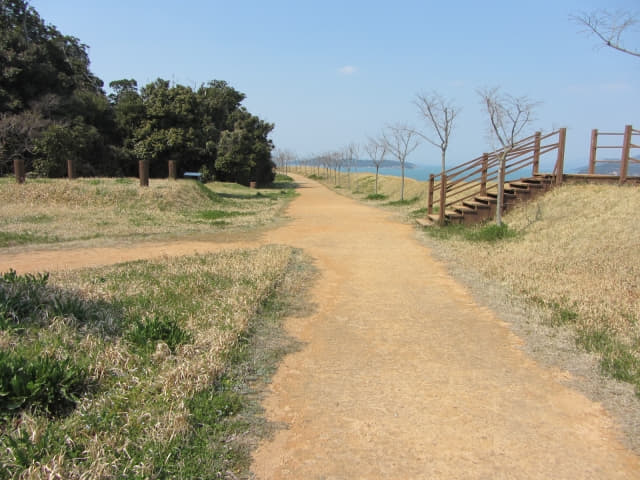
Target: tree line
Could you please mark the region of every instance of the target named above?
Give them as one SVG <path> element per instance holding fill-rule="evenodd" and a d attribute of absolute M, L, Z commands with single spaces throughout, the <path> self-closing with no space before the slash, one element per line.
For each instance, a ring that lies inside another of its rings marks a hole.
<path fill-rule="evenodd" d="M 109 83 L 112 93 L 106 94 L 103 81 L 91 72 L 87 46 L 77 38 L 63 34 L 54 26 L 47 24 L 25 0 L 0 0 L 0 176 L 12 173 L 14 159 L 24 159 L 27 170 L 39 176 L 60 177 L 65 175 L 67 159 L 73 160 L 77 174 L 84 176 L 136 176 L 138 160 L 149 160 L 151 176 L 164 177 L 168 172 L 168 160 L 176 160 L 180 172 L 199 171 L 207 177 L 246 184 L 253 180 L 262 185 L 273 181 L 272 142 L 268 136 L 275 126 L 252 114 L 241 104 L 246 97 L 223 80 L 214 80 L 195 88 L 173 83 L 160 78 L 139 88 L 135 79 L 122 79 Z"/>

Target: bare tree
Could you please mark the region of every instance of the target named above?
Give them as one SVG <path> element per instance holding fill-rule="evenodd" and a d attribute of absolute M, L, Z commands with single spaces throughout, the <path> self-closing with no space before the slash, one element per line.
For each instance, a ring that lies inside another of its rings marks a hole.
<path fill-rule="evenodd" d="M 504 195 L 504 177 L 507 157 L 527 126 L 533 121 L 533 110 L 538 104 L 525 97 L 515 97 L 501 92 L 498 87 L 477 90 L 489 117 L 490 125 L 489 129 L 490 135 L 500 143 L 498 189 L 496 219 L 497 226 L 502 224 L 502 214 Z"/>
<path fill-rule="evenodd" d="M 633 56 L 640 57 L 640 49 L 635 49 L 624 47 L 622 38 L 624 34 L 634 30 L 634 26 L 640 23 L 639 15 L 626 11 L 611 12 L 606 10 L 598 10 L 589 14 L 583 13 L 569 17 L 576 23 L 584 27 L 583 31 L 591 35 L 595 35 L 599 39 L 607 46 L 619 51 Z"/>
<path fill-rule="evenodd" d="M 376 169 L 375 184 L 375 194 L 378 195 L 378 183 L 379 167 L 384 163 L 384 158 L 387 153 L 386 147 L 384 141 L 369 138 L 368 144 L 364 145 L 364 150 L 368 155 L 374 165 Z"/>
<path fill-rule="evenodd" d="M 393 155 L 399 161 L 401 168 L 401 196 L 400 201 L 404 200 L 405 168 L 406 158 L 417 148 L 420 143 L 415 130 L 403 124 L 389 125 L 382 135 L 382 140 L 387 151 Z"/>
<path fill-rule="evenodd" d="M 441 153 L 441 169 L 443 173 L 446 169 L 446 153 L 449 143 L 449 139 L 454 125 L 454 121 L 461 109 L 438 93 L 434 91 L 430 94 L 417 94 L 414 103 L 418 108 L 432 132 L 431 136 L 419 132 L 415 132 L 423 139 L 440 149 Z"/>
<path fill-rule="evenodd" d="M 344 152 L 345 165 L 346 165 L 348 172 L 348 188 L 351 189 L 351 170 L 355 165 L 356 158 L 359 153 L 359 147 L 356 143 L 351 143 L 345 147 Z"/>

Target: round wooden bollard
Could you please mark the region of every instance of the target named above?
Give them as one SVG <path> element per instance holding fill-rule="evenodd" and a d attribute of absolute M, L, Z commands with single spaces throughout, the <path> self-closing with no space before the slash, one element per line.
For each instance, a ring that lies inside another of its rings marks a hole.
<path fill-rule="evenodd" d="M 143 187 L 148 187 L 149 185 L 149 161 L 147 160 L 140 160 L 139 163 L 139 170 L 140 186 Z"/>
<path fill-rule="evenodd" d="M 177 162 L 174 160 L 169 160 L 168 163 L 168 178 L 172 180 L 176 180 L 177 178 Z"/>
<path fill-rule="evenodd" d="M 75 168 L 74 161 L 68 158 L 67 163 L 67 167 L 68 179 L 71 180 L 75 178 Z"/>
<path fill-rule="evenodd" d="M 257 188 L 257 182 L 253 181 L 252 181 L 249 183 L 249 187 L 253 189 Z"/>
<path fill-rule="evenodd" d="M 17 183 L 21 184 L 25 182 L 25 166 L 24 159 L 14 159 L 14 170 Z"/>

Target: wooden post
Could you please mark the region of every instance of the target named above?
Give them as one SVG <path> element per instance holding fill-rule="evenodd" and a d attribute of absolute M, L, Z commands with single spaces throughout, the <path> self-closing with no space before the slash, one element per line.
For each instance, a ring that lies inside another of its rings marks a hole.
<path fill-rule="evenodd" d="M 67 171 L 68 179 L 72 181 L 75 177 L 75 165 L 73 160 L 68 158 L 67 163 Z"/>
<path fill-rule="evenodd" d="M 21 184 L 25 182 L 25 166 L 24 159 L 20 158 L 21 159 L 14 159 L 14 169 L 16 180 L 17 183 Z"/>
<path fill-rule="evenodd" d="M 481 178 L 480 195 L 486 195 L 487 191 L 487 185 L 488 165 L 488 161 L 489 153 L 483 153 L 482 164 Z"/>
<path fill-rule="evenodd" d="M 591 133 L 591 137 L 590 154 L 589 161 L 588 174 L 595 175 L 595 168 L 597 152 L 598 129 L 593 129 Z"/>
<path fill-rule="evenodd" d="M 541 132 L 536 132 L 535 135 L 534 148 L 534 152 L 532 172 L 532 176 L 536 176 L 539 172 L 540 153 L 541 143 Z"/>
<path fill-rule="evenodd" d="M 440 226 L 444 226 L 445 222 L 446 188 L 447 179 L 446 175 L 442 172 L 441 179 L 440 191 L 439 208 L 439 220 L 438 222 Z"/>
<path fill-rule="evenodd" d="M 620 178 L 619 183 L 622 184 L 626 181 L 628 170 L 629 160 L 630 154 L 630 150 L 632 135 L 632 125 L 626 125 L 625 127 L 623 144 L 621 162 L 620 174 Z"/>
<path fill-rule="evenodd" d="M 429 215 L 433 213 L 433 195 L 434 191 L 435 176 L 434 174 L 430 174 L 429 178 L 428 193 L 427 214 Z"/>
<path fill-rule="evenodd" d="M 149 187 L 149 160 L 139 160 L 139 169 L 140 187 Z"/>
<path fill-rule="evenodd" d="M 168 178 L 171 180 L 176 180 L 177 178 L 177 162 L 174 160 L 169 160 L 168 163 Z"/>
<path fill-rule="evenodd" d="M 556 167 L 556 177 L 555 181 L 556 185 L 562 184 L 563 180 L 564 163 L 564 159 L 566 140 L 566 128 L 560 128 L 558 132 L 558 147 Z"/>

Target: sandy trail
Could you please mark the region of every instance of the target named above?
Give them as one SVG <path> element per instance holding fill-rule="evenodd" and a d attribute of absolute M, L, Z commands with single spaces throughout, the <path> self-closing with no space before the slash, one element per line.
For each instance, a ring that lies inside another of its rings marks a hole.
<path fill-rule="evenodd" d="M 0 258 L 0 272 L 12 267 L 20 271 L 66 268 L 141 258 L 206 251 L 265 243 L 281 243 L 303 248 L 314 258 L 321 275 L 312 292 L 317 311 L 309 317 L 288 319 L 287 329 L 306 344 L 302 350 L 286 357 L 273 380 L 265 403 L 268 419 L 288 425 L 257 449 L 252 470 L 259 479 L 589 479 L 640 478 L 640 459 L 619 443 L 620 431 L 601 406 L 561 384 L 555 376 L 561 374 L 538 366 L 518 348 L 519 340 L 493 312 L 476 304 L 466 289 L 456 282 L 414 237 L 412 227 L 389 220 L 387 214 L 335 194 L 313 182 L 299 177 L 301 195 L 287 210 L 292 220 L 285 226 L 263 234 L 259 241 L 220 244 L 197 242 L 146 245 L 136 249 L 85 249 L 63 254 L 74 261 L 62 261 L 60 252 L 33 252 Z"/>

